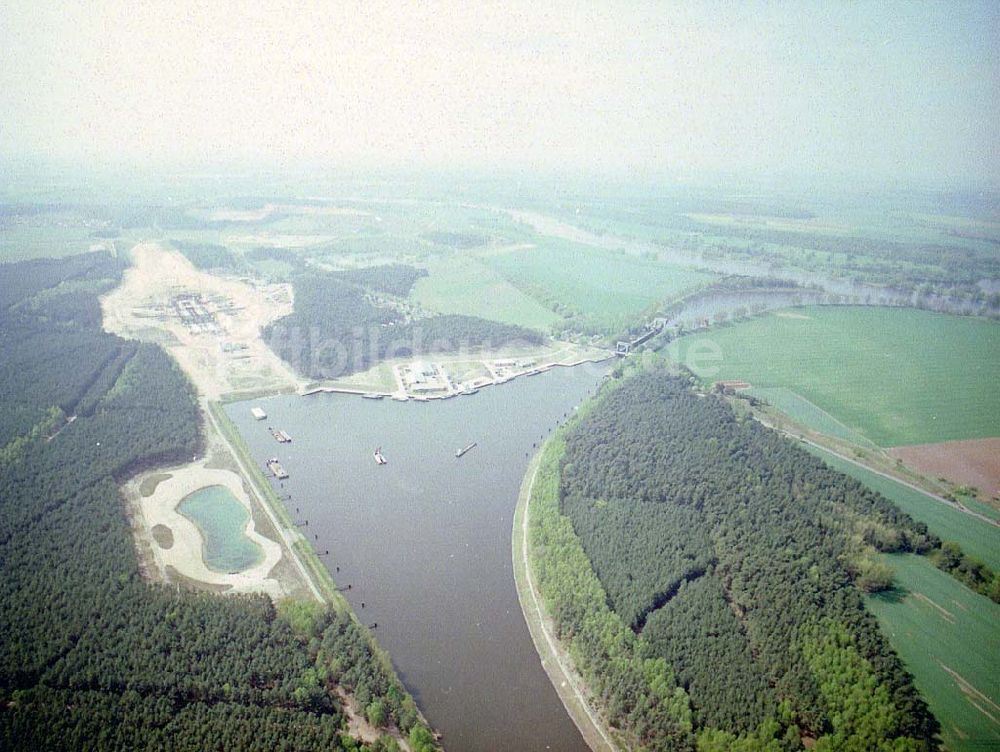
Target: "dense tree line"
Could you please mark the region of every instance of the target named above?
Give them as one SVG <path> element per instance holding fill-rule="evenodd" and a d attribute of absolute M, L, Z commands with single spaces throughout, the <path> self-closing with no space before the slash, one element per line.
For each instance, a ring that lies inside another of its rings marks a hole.
<path fill-rule="evenodd" d="M 363 270 L 328 273 L 308 273 L 297 276 L 294 282 L 294 312 L 270 325 L 264 333 L 272 349 L 299 371 L 315 378 L 331 378 L 365 370 L 386 359 L 496 347 L 509 343 L 542 344 L 542 336 L 528 329 L 469 316 L 441 315 L 415 319 L 408 318 L 396 307 L 385 302 L 376 302 L 374 293 L 389 293 L 398 297 L 405 296 L 421 273 L 417 270 L 399 264 Z"/>
<path fill-rule="evenodd" d="M 947 572 L 973 590 L 990 598 L 995 602 L 1000 603 L 1000 572 L 995 572 L 985 563 L 973 556 L 963 553 L 959 544 L 953 541 L 945 541 L 940 548 L 932 552 L 930 558 L 937 567 Z"/>
<path fill-rule="evenodd" d="M 562 634 L 570 634 L 576 659 L 585 651 L 608 652 L 599 639 L 585 644 L 579 637 L 587 620 L 607 609 L 638 638 L 632 655 L 664 659 L 671 678 L 688 695 L 698 744 L 704 748 L 796 749 L 801 736 L 818 737 L 827 749 L 926 748 L 933 746 L 937 725 L 864 604 L 853 578 L 860 578 L 871 551 L 925 551 L 941 543 L 881 496 L 833 470 L 786 439 L 751 420 L 738 418 L 722 398 L 694 394 L 687 381 L 656 370 L 625 379 L 568 431 L 558 479 L 559 510 L 608 604 L 593 594 L 589 604 L 561 605 L 564 598 L 574 599 L 571 582 L 546 576 L 573 545 L 553 549 L 546 538 L 539 578 Z M 586 654 L 584 664 L 600 659 Z"/>
<path fill-rule="evenodd" d="M 4 289 L 3 346 L 15 356 L 18 378 L 4 379 L 5 399 L 0 402 L 1 426 L 15 425 L 7 414 L 48 404 L 39 429 L 20 434 L 0 451 L 0 734 L 2 749 L 373 749 L 348 737 L 336 687 L 348 687 L 382 712 L 371 716 L 387 727 L 394 724 L 426 743 L 428 734 L 418 720 L 415 707 L 365 629 L 348 616 L 315 605 L 312 632 L 264 596 L 219 596 L 146 583 L 141 577 L 118 483 L 136 469 L 188 460 L 200 451 L 199 413 L 192 388 L 168 356 L 156 346 L 127 342 L 98 330 L 84 312 L 78 320 L 52 318 L 16 305 L 40 292 L 37 268 L 24 273 L 25 289 Z M 0 266 L 6 284 L 15 286 L 22 275 Z M 50 290 L 65 283 L 43 265 Z M 68 259 L 65 273 L 74 274 L 80 260 Z M 64 410 L 77 416 L 72 423 L 63 423 Z M 374 745 L 389 750 L 396 742 Z"/>
<path fill-rule="evenodd" d="M 244 269 L 246 265 L 240 257 L 228 248 L 221 245 L 171 239 L 170 244 L 179 251 L 196 267 L 203 270 L 218 269 L 229 271 L 239 271 Z"/>
<path fill-rule="evenodd" d="M 13 305 L 27 300 L 43 291 L 73 282 L 110 280 L 113 285 L 120 277 L 125 263 L 104 252 L 53 259 L 45 258 L 10 264 L 0 264 L 0 311 L 6 313 Z"/>
<path fill-rule="evenodd" d="M 72 415 L 87 393 L 104 374 L 111 375 L 121 364 L 120 359 L 131 346 L 100 331 L 101 316 L 96 294 L 110 288 L 120 280 L 122 269 L 121 263 L 104 253 L 93 253 L 60 260 L 44 259 L 0 266 L 0 383 L 0 448 L 19 436 L 27 435 L 55 406 L 67 415 Z"/>
<path fill-rule="evenodd" d="M 982 295 L 979 280 L 996 278 L 1000 272 L 1000 264 L 985 238 L 963 238 L 956 235 L 953 242 L 906 242 L 862 235 L 837 237 L 759 226 L 713 224 L 707 238 L 702 224 L 689 219 L 678 223 L 705 255 L 731 258 L 745 255 L 778 268 L 785 266 L 807 267 L 839 276 L 905 289 L 927 285 L 937 293 L 977 297 Z"/>
<path fill-rule="evenodd" d="M 565 446 L 561 432 L 545 445 L 532 486 L 529 535 L 532 569 L 548 613 L 552 616 L 557 634 L 592 693 L 599 701 L 607 721 L 624 735 L 631 745 L 653 752 L 693 752 L 695 744 L 689 698 L 664 659 L 655 657 L 647 644 L 639 638 L 609 606 L 607 596 L 589 561 L 570 522 L 559 510 L 560 462 Z"/>
<path fill-rule="evenodd" d="M 408 295 L 416 281 L 428 274 L 425 269 L 399 264 L 384 264 L 353 269 L 342 270 L 332 273 L 333 277 L 350 284 L 404 298 Z"/>

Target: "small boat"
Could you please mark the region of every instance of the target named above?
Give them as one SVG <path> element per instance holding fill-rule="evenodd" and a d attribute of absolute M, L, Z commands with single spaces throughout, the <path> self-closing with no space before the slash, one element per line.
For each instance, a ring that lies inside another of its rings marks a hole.
<path fill-rule="evenodd" d="M 385 395 L 378 393 L 366 393 L 361 396 L 365 399 L 378 400 L 383 399 Z"/>
<path fill-rule="evenodd" d="M 460 458 L 469 451 L 477 446 L 477 442 L 473 442 L 462 449 L 457 450 L 455 454 L 456 458 Z"/>
<path fill-rule="evenodd" d="M 386 459 L 381 452 L 381 447 L 378 447 L 374 452 L 374 458 L 377 465 L 384 465 L 388 463 Z"/>
<path fill-rule="evenodd" d="M 287 472 L 280 463 L 277 458 L 273 458 L 267 461 L 266 465 L 276 479 L 282 480 L 289 477 Z"/>

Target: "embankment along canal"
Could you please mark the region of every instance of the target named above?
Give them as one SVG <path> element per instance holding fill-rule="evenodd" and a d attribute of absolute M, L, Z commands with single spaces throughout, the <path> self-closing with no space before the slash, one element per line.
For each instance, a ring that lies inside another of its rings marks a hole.
<path fill-rule="evenodd" d="M 346 395 L 283 396 L 226 406 L 259 465 L 276 456 L 290 475 L 276 487 L 302 530 L 341 587 L 363 622 L 376 627 L 379 643 L 389 651 L 400 676 L 451 752 L 488 752 L 498 749 L 573 751 L 587 749 L 541 667 L 517 600 L 511 561 L 512 516 L 529 456 L 553 427 L 595 389 L 611 364 L 587 364 L 570 369 L 560 368 L 449 400 L 424 403 L 368 400 Z M 294 442 L 278 445 L 264 424 L 250 415 L 254 404 L 265 408 L 269 424 L 289 432 Z M 388 463 L 377 465 L 373 454 L 378 446 Z M 473 442 L 477 445 L 458 458 L 455 453 Z"/>

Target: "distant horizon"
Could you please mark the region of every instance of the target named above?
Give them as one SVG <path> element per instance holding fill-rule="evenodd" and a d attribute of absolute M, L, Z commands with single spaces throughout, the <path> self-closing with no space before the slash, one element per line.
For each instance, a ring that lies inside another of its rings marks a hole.
<path fill-rule="evenodd" d="M 6 177 L 0 184 L 0 198 L 17 181 L 40 188 L 53 178 L 86 181 L 153 181 L 259 182 L 265 191 L 270 181 L 296 181 L 385 183 L 439 179 L 511 182 L 525 181 L 536 186 L 556 182 L 565 188 L 592 189 L 599 194 L 618 188 L 630 192 L 642 187 L 663 190 L 727 191 L 756 190 L 781 192 L 814 191 L 819 195 L 834 193 L 859 194 L 927 193 L 947 195 L 969 193 L 1000 194 L 1000 179 L 968 177 L 910 178 L 846 173 L 715 170 L 651 170 L 632 172 L 592 166 L 552 166 L 386 162 L 373 160 L 332 163 L 305 160 L 283 164 L 237 160 L 194 160 L 167 164 L 129 163 L 94 163 L 52 158 L 45 155 L 0 155 L 0 170 Z"/>

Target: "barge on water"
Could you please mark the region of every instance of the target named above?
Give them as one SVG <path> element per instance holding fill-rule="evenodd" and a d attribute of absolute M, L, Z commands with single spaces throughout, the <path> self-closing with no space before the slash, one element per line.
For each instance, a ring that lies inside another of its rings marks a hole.
<path fill-rule="evenodd" d="M 461 449 L 457 450 L 455 454 L 456 458 L 459 458 L 477 446 L 477 442 L 473 442 Z"/>
<path fill-rule="evenodd" d="M 277 458 L 272 458 L 266 462 L 266 466 L 275 478 L 281 480 L 288 478 L 289 476 L 287 472 L 278 460 Z"/>
<path fill-rule="evenodd" d="M 290 435 L 283 430 L 272 430 L 271 432 L 276 441 L 280 443 L 291 443 L 292 439 Z"/>

